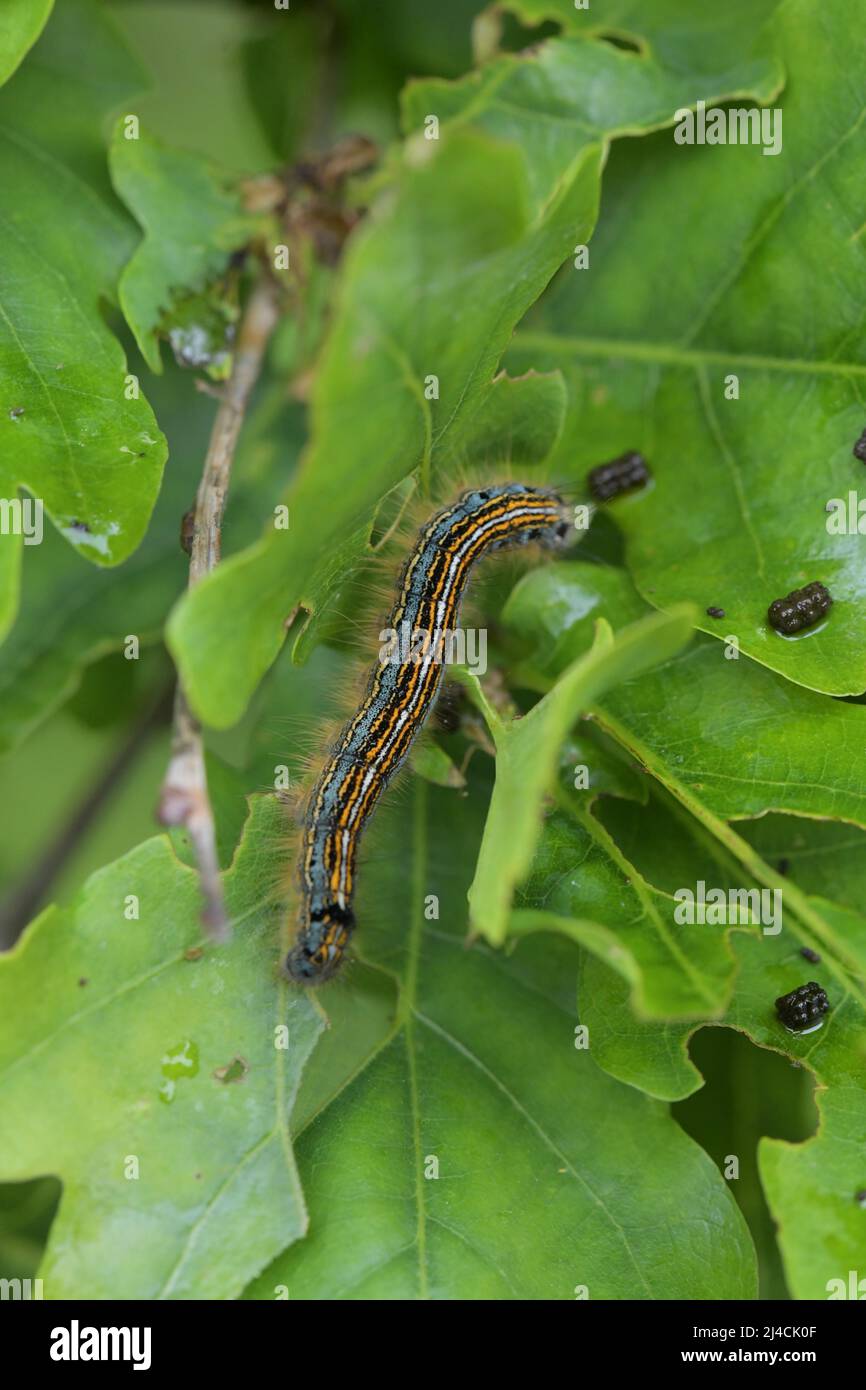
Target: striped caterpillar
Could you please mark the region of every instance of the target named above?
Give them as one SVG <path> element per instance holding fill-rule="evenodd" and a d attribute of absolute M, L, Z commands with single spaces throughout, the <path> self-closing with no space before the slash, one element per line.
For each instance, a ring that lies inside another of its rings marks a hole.
<path fill-rule="evenodd" d="M 284 965 L 293 981 L 309 985 L 326 981 L 338 968 L 355 925 L 352 903 L 355 885 L 355 864 L 360 836 L 383 790 L 403 764 L 436 699 L 443 675 L 442 644 L 457 626 L 462 597 L 474 563 L 490 550 L 536 542 L 551 546 L 564 546 L 572 528 L 565 502 L 553 492 L 514 482 L 464 492 L 455 503 L 436 514 L 422 529 L 402 571 L 390 623 L 391 630 L 425 634 L 422 654 L 398 661 L 381 649 L 358 710 L 343 728 L 311 792 L 305 810 L 298 862 L 300 896 L 299 933 Z"/>

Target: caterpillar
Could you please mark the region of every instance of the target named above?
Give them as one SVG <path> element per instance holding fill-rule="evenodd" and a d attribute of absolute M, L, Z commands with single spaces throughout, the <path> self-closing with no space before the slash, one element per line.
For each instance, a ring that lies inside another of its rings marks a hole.
<path fill-rule="evenodd" d="M 626 492 L 645 486 L 651 477 L 645 458 L 638 451 L 629 451 L 618 457 L 593 468 L 586 477 L 591 494 L 599 501 L 607 501 Z"/>
<path fill-rule="evenodd" d="M 305 808 L 298 858 L 299 932 L 285 960 L 285 971 L 294 982 L 309 985 L 325 982 L 338 969 L 354 928 L 355 865 L 360 836 L 381 795 L 406 758 L 434 704 L 443 674 L 442 649 L 456 628 L 466 584 L 475 562 L 492 550 L 538 542 L 549 547 L 563 547 L 573 529 L 566 506 L 556 492 L 511 482 L 463 492 L 456 502 L 437 513 L 423 527 L 401 573 L 388 631 L 413 634 L 412 651 L 407 657 L 404 643 L 383 646 L 369 676 L 359 709 L 341 731 L 313 787 Z"/>
<path fill-rule="evenodd" d="M 775 630 L 784 634 L 792 634 L 804 628 L 812 625 L 829 610 L 833 601 L 828 589 L 821 583 L 816 581 L 800 589 L 793 590 L 783 598 L 775 600 L 768 608 L 768 620 Z"/>

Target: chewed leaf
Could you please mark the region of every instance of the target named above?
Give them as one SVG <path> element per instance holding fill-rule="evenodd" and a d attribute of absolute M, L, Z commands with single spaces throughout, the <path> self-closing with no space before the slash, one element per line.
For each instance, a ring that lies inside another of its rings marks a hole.
<path fill-rule="evenodd" d="M 141 85 L 143 76 L 99 9 L 85 0 L 73 0 L 57 8 L 44 34 L 0 94 L 0 167 L 8 206 L 0 231 L 0 377 L 0 493 L 9 500 L 23 486 L 81 555 L 102 566 L 123 561 L 141 541 L 157 494 L 166 453 L 165 442 L 136 381 L 129 379 L 123 350 L 101 315 L 100 300 L 114 301 L 120 270 L 135 246 L 136 230 L 112 195 L 104 175 L 103 122 L 109 110 Z M 16 578 L 21 530 L 0 537 L 0 632 L 9 627 L 17 600 Z"/>
<path fill-rule="evenodd" d="M 246 1296 L 268 1300 L 287 1288 L 290 1299 L 543 1298 L 605 1298 L 752 1297 L 754 1290 L 753 1252 L 731 1194 L 712 1163 L 658 1104 L 606 1076 L 583 1045 L 574 1004 L 575 946 L 548 932 L 523 941 L 511 956 L 465 941 L 465 895 L 486 804 L 486 786 L 473 774 L 468 798 L 416 781 L 410 806 L 383 808 L 361 884 L 358 943 L 366 961 L 399 982 L 399 1001 L 392 1030 L 328 1104 L 315 1107 L 295 1138 L 299 1167 L 310 1212 L 310 1233 L 277 1259 L 251 1286 Z"/>
<path fill-rule="evenodd" d="M 201 718 L 222 728 L 237 720 L 284 639 L 286 617 L 300 607 L 313 616 L 306 651 L 327 608 L 332 604 L 359 557 L 350 539 L 368 525 L 382 496 L 414 470 L 425 490 L 431 479 L 453 476 L 476 433 L 476 420 L 488 412 L 492 384 L 515 327 L 566 260 L 589 241 L 594 225 L 608 140 L 669 124 L 681 103 L 746 91 L 762 100 L 779 87 L 782 74 L 753 23 L 739 9 L 735 29 L 723 12 L 701 31 L 693 26 L 669 52 L 662 45 L 638 63 L 606 44 L 562 38 L 545 43 L 540 53 L 503 56 L 462 82 L 409 85 L 405 113 L 412 132 L 391 168 L 392 177 L 347 248 L 333 323 L 317 367 L 311 402 L 311 444 L 291 499 L 292 530 L 281 534 L 270 528 L 260 543 L 184 597 L 170 623 L 169 640 L 193 704 Z M 730 61 L 734 32 L 742 49 L 745 27 L 757 46 L 744 62 Z M 720 70 L 712 68 L 717 36 L 726 53 Z M 441 110 L 434 132 L 421 118 Z M 514 436 L 532 438 L 526 419 Z"/>
<path fill-rule="evenodd" d="M 490 942 L 502 943 L 507 929 L 507 916 L 514 888 L 529 868 L 540 827 L 544 799 L 551 790 L 562 744 L 579 715 L 586 712 L 603 692 L 678 651 L 690 638 L 692 614 L 686 609 L 632 626 L 614 639 L 606 621 L 599 624 L 592 649 L 566 669 L 547 694 L 525 717 L 504 724 L 498 720 L 492 727 L 497 749 L 497 777 L 476 874 L 470 893 L 471 920 Z"/>
<path fill-rule="evenodd" d="M 718 817 L 755 814 L 772 804 L 813 816 L 829 816 L 843 809 L 859 821 L 863 814 L 849 772 L 864 709 L 804 691 L 747 660 L 725 662 L 718 645 L 705 638 L 695 648 L 608 692 L 596 705 L 597 720 L 654 775 L 695 817 L 689 860 L 682 826 L 669 819 L 657 837 L 658 810 L 606 813 L 613 835 L 596 830 L 591 840 L 616 844 L 632 827 L 641 874 L 652 883 L 723 886 L 753 892 L 762 927 L 747 936 L 730 916 L 721 930 L 693 918 L 679 943 L 692 968 L 702 970 L 729 930 L 738 965 L 736 992 L 721 1021 L 813 1068 L 825 1091 L 816 1098 L 823 1121 L 816 1137 L 799 1146 L 762 1141 L 761 1168 L 793 1294 L 798 1297 L 826 1297 L 834 1279 L 846 1279 L 862 1244 L 862 1214 L 854 1198 L 862 1186 L 859 1154 L 866 1139 L 866 1109 L 862 1102 L 863 1022 L 866 922 L 860 914 L 800 891 L 798 858 L 775 851 L 767 864 Z M 528 887 L 529 912 L 540 895 L 552 929 L 568 933 L 585 948 L 579 986 L 580 1016 L 590 1030 L 595 1058 L 606 1072 L 655 1096 L 676 1100 L 693 1092 L 701 1080 L 686 1050 L 694 1025 L 677 1023 L 674 997 L 650 951 L 652 921 L 639 919 L 627 903 L 639 871 L 631 869 L 631 886 L 619 885 L 620 910 L 599 895 L 598 872 L 566 824 L 567 845 L 558 844 L 551 825 Z M 623 572 L 571 563 L 527 576 L 511 597 L 505 618 L 531 646 L 525 669 L 541 685 L 591 643 L 593 621 L 607 611 L 628 620 L 641 607 Z M 789 845 L 803 857 L 811 849 L 827 859 L 817 880 L 832 889 L 839 879 L 836 856 L 850 891 L 862 896 L 862 847 L 858 830 L 787 819 L 787 837 L 750 834 L 757 847 Z M 813 979 L 827 993 L 831 1012 L 816 1030 L 798 1035 L 786 1028 L 773 1003 Z M 662 1020 L 647 1020 L 646 992 L 654 995 Z M 732 679 L 736 683 L 735 719 L 723 692 Z"/>
<path fill-rule="evenodd" d="M 152 840 L 92 877 L 75 904 L 67 910 L 51 908 L 34 923 L 14 951 L 0 961 L 3 1013 L 9 1017 L 13 998 L 17 1026 L 5 1036 L 0 1063 L 0 1094 L 6 1127 L 0 1178 L 19 1179 L 33 1173 L 57 1173 L 65 1188 L 42 1268 L 47 1298 L 232 1298 L 262 1265 L 306 1228 L 306 1214 L 288 1135 L 289 1115 L 304 1063 L 324 1023 L 309 999 L 278 982 L 275 971 L 276 922 L 263 886 L 261 839 L 273 830 L 273 807 L 261 801 L 247 831 L 246 843 L 226 881 L 229 909 L 238 924 L 230 947 L 200 951 L 196 875 L 178 862 L 165 839 Z M 87 1096 L 87 1124 L 81 1124 L 82 1096 Z M 244 1064 L 217 1075 L 239 1057 Z M 241 1074 L 244 1084 L 226 1084 Z"/>
<path fill-rule="evenodd" d="M 116 125 L 111 148 L 111 173 L 117 191 L 144 228 L 145 237 L 124 270 L 119 287 L 121 305 L 151 370 L 161 371 L 158 338 L 167 337 L 181 365 L 205 368 L 214 378 L 226 377 L 231 365 L 231 348 L 237 316 L 236 287 L 229 273 L 231 255 L 242 250 L 260 226 L 259 221 L 244 211 L 239 193 L 226 176 L 202 158 L 164 144 L 123 119 Z"/>
<path fill-rule="evenodd" d="M 605 230 L 593 241 L 591 273 L 563 276 L 508 360 L 512 371 L 527 366 L 562 369 L 569 386 L 569 413 L 553 464 L 557 472 L 581 484 L 592 467 L 628 448 L 640 450 L 650 462 L 654 485 L 610 508 L 626 537 L 627 564 L 643 597 L 661 610 L 686 599 L 700 604 L 700 626 L 720 643 L 736 636 L 741 652 L 796 683 L 832 695 L 860 695 L 866 688 L 866 616 L 862 556 L 863 461 L 854 450 L 864 429 L 863 250 L 859 186 L 866 172 L 860 94 L 832 78 L 866 61 L 866 37 L 858 27 L 852 44 L 849 0 L 829 0 L 817 27 L 807 0 L 780 5 L 771 26 L 787 85 L 767 110 L 715 102 L 652 142 L 637 142 L 605 172 Z M 832 608 L 813 611 L 809 624 L 778 631 L 767 613 L 779 599 L 816 582 L 830 593 Z M 678 28 L 704 22 L 696 6 L 663 6 L 666 42 L 675 42 Z M 671 236 L 671 211 L 697 233 L 690 251 Z M 617 29 L 639 27 L 644 8 L 629 4 L 617 18 Z M 736 6 L 759 26 L 768 6 Z M 595 23 L 595 10 L 577 23 Z"/>
<path fill-rule="evenodd" d="M 603 703 L 612 716 L 625 722 L 639 740 L 658 755 L 676 776 L 718 815 L 727 819 L 760 815 L 773 808 L 803 815 L 832 817 L 866 825 L 866 793 L 856 772 L 857 752 L 866 736 L 866 708 L 859 704 L 829 700 L 787 682 L 745 657 L 726 659 L 723 646 L 701 636 L 686 652 L 611 693 Z M 542 678 L 543 685 L 591 645 L 594 620 L 603 615 L 622 624 L 650 611 L 623 571 L 571 561 L 528 574 L 509 599 L 504 621 L 528 643 L 527 678 Z"/>

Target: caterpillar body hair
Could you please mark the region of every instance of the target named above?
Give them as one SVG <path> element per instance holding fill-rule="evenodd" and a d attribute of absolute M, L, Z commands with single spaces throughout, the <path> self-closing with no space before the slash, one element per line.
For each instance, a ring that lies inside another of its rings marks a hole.
<path fill-rule="evenodd" d="M 356 860 L 361 834 L 385 788 L 403 765 L 436 700 L 443 676 L 442 649 L 457 627 L 463 594 L 476 561 L 491 551 L 534 543 L 562 549 L 574 535 L 569 507 L 555 491 L 512 481 L 464 491 L 457 500 L 434 515 L 422 528 L 401 572 L 387 630 L 425 635 L 419 651 L 413 643 L 413 656 L 383 647 L 369 675 L 358 710 L 342 728 L 312 788 L 305 807 L 298 855 L 299 931 L 285 962 L 286 973 L 297 983 L 314 986 L 330 978 L 339 967 L 356 924 L 353 905 Z"/>

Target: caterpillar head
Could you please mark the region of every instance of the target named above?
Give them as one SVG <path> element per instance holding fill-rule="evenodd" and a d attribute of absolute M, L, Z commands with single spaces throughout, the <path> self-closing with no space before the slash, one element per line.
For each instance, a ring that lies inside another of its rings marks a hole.
<path fill-rule="evenodd" d="M 560 504 L 558 518 L 555 523 L 547 528 L 539 538 L 546 547 L 556 550 L 566 550 L 574 544 L 576 539 L 576 528 L 568 509 L 564 504 Z"/>
<path fill-rule="evenodd" d="M 548 548 L 560 550 L 568 547 L 575 541 L 575 526 L 571 509 L 557 492 L 547 488 L 511 482 L 465 493 L 461 500 L 466 509 L 481 518 L 489 508 L 502 510 L 503 499 L 512 511 L 513 526 L 508 533 L 493 542 L 489 549 L 511 548 L 536 543 Z"/>
<path fill-rule="evenodd" d="M 296 983 L 308 986 L 315 986 L 325 982 L 333 976 L 342 962 L 354 922 L 351 912 L 334 904 L 330 904 L 315 914 L 308 925 L 301 931 L 295 944 L 286 957 L 285 964 L 286 973 Z"/>

